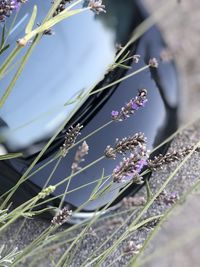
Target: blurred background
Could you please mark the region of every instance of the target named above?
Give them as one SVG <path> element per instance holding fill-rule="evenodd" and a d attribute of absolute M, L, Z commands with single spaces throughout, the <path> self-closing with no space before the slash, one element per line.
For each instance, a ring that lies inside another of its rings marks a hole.
<path fill-rule="evenodd" d="M 181 116 L 184 121 L 198 115 L 199 111 L 200 89 L 200 74 L 199 76 L 200 64 L 199 56 L 200 50 L 200 0 L 172 0 L 178 3 L 176 11 L 175 10 L 165 18 L 159 21 L 159 26 L 163 33 L 173 55 L 175 56 L 181 77 L 181 89 L 183 94 L 182 98 L 183 104 L 183 110 Z M 160 7 L 164 5 L 168 1 L 162 0 L 142 0 L 148 7 L 151 12 L 155 11 Z"/>
<path fill-rule="evenodd" d="M 199 58 L 200 48 L 200 0 L 176 0 L 179 4 L 176 9 L 164 19 L 159 22 L 160 27 L 170 48 L 171 53 L 175 56 L 181 79 L 181 93 L 182 101 L 181 118 L 184 123 L 188 122 L 200 115 L 200 73 L 200 62 Z M 186 267 L 191 266 L 196 267 L 200 266 L 200 217 L 199 210 L 200 196 L 198 190 L 196 194 L 192 194 L 185 202 L 176 209 L 155 237 L 146 252 L 148 257 L 151 257 L 152 253 L 157 253 L 157 256 L 142 266 L 165 267 L 173 266 L 176 267 Z M 200 156 L 194 156 L 185 166 L 170 186 L 173 191 L 179 187 L 183 188 L 178 190 L 185 191 L 194 181 L 199 179 L 200 170 L 199 163 Z M 191 141 L 199 141 L 200 137 L 200 121 L 197 121 L 194 125 L 187 130 L 173 142 L 172 147 L 176 148 L 180 145 L 186 145 Z M 161 5 L 166 4 L 166 0 L 144 0 L 149 9 L 153 12 Z M 165 173 L 157 173 L 154 178 L 157 178 Z M 158 250 L 163 247 L 163 252 Z M 176 184 L 181 183 L 180 187 Z"/>

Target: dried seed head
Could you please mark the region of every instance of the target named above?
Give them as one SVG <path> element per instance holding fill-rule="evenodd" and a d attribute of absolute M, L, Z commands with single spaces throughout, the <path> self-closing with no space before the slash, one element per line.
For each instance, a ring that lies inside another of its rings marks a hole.
<path fill-rule="evenodd" d="M 169 62 L 173 60 L 173 55 L 171 51 L 167 48 L 166 48 L 162 50 L 160 54 L 160 59 L 164 62 Z"/>
<path fill-rule="evenodd" d="M 67 207 L 65 207 L 57 213 L 53 218 L 51 222 L 54 225 L 59 225 L 59 226 L 63 224 L 68 221 L 69 217 L 71 216 L 72 212 L 70 209 L 69 211 Z"/>
<path fill-rule="evenodd" d="M 168 195 L 167 200 L 166 198 L 165 202 L 168 206 L 169 203 L 170 205 L 176 203 L 177 201 L 178 199 L 179 201 L 179 197 L 180 199 L 178 192 L 172 192 L 172 193 Z"/>
<path fill-rule="evenodd" d="M 159 64 L 157 59 L 155 58 L 151 58 L 149 61 L 149 66 L 153 68 L 158 68 Z"/>
<path fill-rule="evenodd" d="M 107 146 L 104 152 L 104 154 L 107 158 L 116 159 L 116 150 L 110 146 Z"/>
<path fill-rule="evenodd" d="M 73 1 L 71 0 L 62 0 L 58 6 L 56 10 L 53 15 L 53 17 L 57 15 L 63 11 L 65 10 L 67 3 L 69 3 Z M 56 1 L 52 1 L 52 5 L 54 2 Z"/>
<path fill-rule="evenodd" d="M 124 252 L 127 253 L 129 253 L 138 254 L 140 250 L 142 247 L 142 245 L 138 244 L 140 245 L 136 245 L 134 241 L 130 240 L 132 241 L 128 241 L 128 242 L 125 248 L 124 247 Z"/>
<path fill-rule="evenodd" d="M 137 196 L 139 197 L 127 197 L 123 198 L 122 203 L 122 204 L 125 208 L 129 209 L 135 206 L 142 206 L 146 203 L 146 199 L 142 196 Z"/>
<path fill-rule="evenodd" d="M 102 0 L 90 0 L 88 6 L 93 11 L 94 11 L 98 16 L 101 12 L 106 13 L 105 7 L 106 6 L 102 4 Z"/>
<path fill-rule="evenodd" d="M 74 173 L 81 169 L 80 164 L 80 163 L 84 161 L 84 155 L 85 157 L 88 153 L 89 149 L 89 147 L 85 140 L 80 147 L 78 149 L 75 155 L 74 161 L 71 167 L 72 171 L 72 173 Z"/>
<path fill-rule="evenodd" d="M 193 149 L 193 147 L 191 146 L 187 146 L 189 147 L 186 147 L 177 151 L 175 151 L 169 152 L 164 155 L 160 154 L 159 155 L 154 157 L 154 158 L 147 161 L 148 167 L 150 170 L 154 171 L 161 168 L 165 165 L 169 163 L 177 161 L 183 158 L 189 154 Z M 196 151 L 199 151 L 197 147 Z"/>
<path fill-rule="evenodd" d="M 147 98 L 147 90 L 145 89 L 141 89 L 140 91 L 139 89 L 138 95 L 134 98 L 131 99 L 125 106 L 121 108 L 120 112 L 116 111 L 112 111 L 111 113 L 111 117 L 113 121 L 122 121 L 130 117 L 130 115 L 134 114 L 140 107 L 144 107 L 145 103 L 148 101 Z"/>
<path fill-rule="evenodd" d="M 138 62 L 139 64 L 140 57 L 142 56 L 138 55 L 134 55 L 133 58 L 133 62 L 137 64 Z"/>
<path fill-rule="evenodd" d="M 64 143 L 60 149 L 61 150 L 61 154 L 64 158 L 66 156 L 68 152 L 70 147 L 74 144 L 78 136 L 79 134 L 80 136 L 80 131 L 83 127 L 83 126 L 79 124 L 78 123 L 75 127 L 71 126 L 66 133 L 65 138 L 65 139 Z"/>
<path fill-rule="evenodd" d="M 126 137 L 120 140 L 116 138 L 116 142 L 114 148 L 110 147 L 112 146 L 107 146 L 105 151 L 105 155 L 108 159 L 109 158 L 115 159 L 117 153 L 122 154 L 126 154 L 127 151 L 135 152 L 141 149 L 146 142 L 147 140 L 143 133 L 136 133 L 136 134 L 132 136 Z"/>
<path fill-rule="evenodd" d="M 105 223 L 106 228 L 113 229 L 114 229 L 120 225 L 122 225 L 124 223 L 124 219 L 120 217 L 115 218 L 111 219 L 106 222 Z"/>
<path fill-rule="evenodd" d="M 179 196 L 178 192 L 167 193 L 166 189 L 165 191 L 164 189 L 161 194 L 156 198 L 156 202 L 159 204 L 165 203 L 167 205 L 171 205 L 175 203 L 176 203 L 179 198 Z"/>

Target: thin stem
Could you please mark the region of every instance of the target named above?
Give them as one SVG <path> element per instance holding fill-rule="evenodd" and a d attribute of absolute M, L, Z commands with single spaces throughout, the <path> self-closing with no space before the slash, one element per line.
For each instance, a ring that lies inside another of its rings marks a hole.
<path fill-rule="evenodd" d="M 54 167 L 47 180 L 45 183 L 46 184 L 42 187 L 45 188 L 46 188 L 50 182 L 52 177 L 53 177 L 53 176 L 59 165 L 62 159 L 62 157 L 60 156 L 57 161 Z"/>
<path fill-rule="evenodd" d="M 56 184 L 55 186 L 58 187 L 60 186 L 67 181 L 74 177 L 80 173 L 84 171 L 90 167 L 101 161 L 101 160 L 105 158 L 105 156 L 102 156 L 100 157 L 86 166 L 84 167 L 80 170 L 76 172 L 65 178 L 61 181 Z"/>
<path fill-rule="evenodd" d="M 141 68 L 129 74 L 128 74 L 121 78 L 116 81 L 115 81 L 111 83 L 96 90 L 92 91 L 89 95 L 92 95 L 102 91 L 111 87 L 131 77 L 149 68 L 150 66 L 151 65 L 146 65 Z"/>
<path fill-rule="evenodd" d="M 100 180 L 101 180 L 101 178 L 96 180 L 95 180 L 91 182 L 90 182 L 78 187 L 67 192 L 66 195 L 70 194 L 71 193 L 75 192 L 79 190 L 92 184 L 96 183 Z M 62 197 L 63 195 L 64 194 L 59 194 L 61 195 L 58 195 L 54 197 L 48 199 L 42 202 L 39 202 L 41 203 L 35 205 L 34 207 L 36 207 L 42 205 L 46 203 Z M 107 179 L 107 175 L 106 177 L 103 179 Z"/>

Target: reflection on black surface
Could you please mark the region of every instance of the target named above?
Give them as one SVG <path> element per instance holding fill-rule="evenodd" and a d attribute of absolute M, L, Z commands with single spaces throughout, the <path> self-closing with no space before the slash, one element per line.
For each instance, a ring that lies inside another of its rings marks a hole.
<path fill-rule="evenodd" d="M 125 20 L 127 30 L 126 35 L 138 25 L 141 21 L 141 14 L 136 5 L 137 1 L 120 1 L 114 0 L 109 2 L 107 15 L 96 17 L 93 13 L 84 14 L 79 17 L 79 23 L 73 19 L 69 21 L 66 36 L 61 25 L 55 28 L 57 37 L 59 31 L 63 32 L 58 39 L 43 39 L 41 44 L 34 53 L 32 59 L 34 65 L 40 68 L 31 69 L 32 64 L 27 66 L 32 75 L 26 72 L 18 84 L 9 100 L 9 104 L 2 109 L 1 114 L 2 119 L 11 129 L 30 119 L 30 114 L 40 114 L 45 110 L 53 107 L 60 97 L 62 101 L 71 91 L 66 89 L 70 82 L 81 90 L 83 84 L 87 85 L 97 80 L 101 69 L 102 76 L 114 56 L 116 40 L 124 40 L 122 26 Z M 112 96 L 107 99 L 102 108 L 96 111 L 94 116 L 90 116 L 82 132 L 82 138 L 110 120 L 110 112 L 121 108 L 125 102 L 136 95 L 138 89 L 144 88 L 148 90 L 148 102 L 146 107 L 127 120 L 121 123 L 113 123 L 91 137 L 87 141 L 90 149 L 84 165 L 89 164 L 102 155 L 107 145 L 112 145 L 116 138 L 121 138 L 142 131 L 147 136 L 149 149 L 151 149 L 161 142 L 177 128 L 177 94 L 178 88 L 176 71 L 172 63 L 162 63 L 154 76 L 148 69 L 122 82 L 113 92 Z M 136 70 L 143 66 L 150 57 L 159 57 L 160 53 L 165 46 L 162 38 L 156 28 L 152 27 L 139 41 L 135 53 L 141 55 L 141 62 L 137 65 L 133 64 L 132 68 L 129 72 Z M 104 176 L 109 175 L 121 159 L 119 157 L 116 161 L 104 159 L 72 179 L 68 190 L 73 190 L 88 183 L 100 178 L 104 169 Z M 64 111 L 60 108 L 52 114 L 23 129 L 19 134 L 15 133 L 9 137 L 9 144 L 14 139 L 15 143 L 22 146 L 24 141 L 23 137 L 33 129 L 39 139 L 38 130 L 40 134 L 49 135 L 45 131 L 47 125 L 62 120 L 62 114 L 65 118 L 68 110 Z M 56 184 L 69 175 L 71 171 L 70 167 L 73 161 L 76 150 L 75 146 L 63 160 L 52 177 L 51 184 Z M 80 206 L 89 198 L 96 184 L 92 184 L 67 195 L 65 201 L 75 206 Z M 53 163 L 30 178 L 26 185 L 41 188 L 45 183 L 55 164 Z M 115 189 L 115 184 L 109 193 L 84 206 L 85 210 L 93 210 L 101 207 L 118 194 L 119 189 Z M 26 159 L 15 159 L 2 164 L 11 166 L 12 170 L 22 173 L 28 168 L 30 161 Z M 39 53 L 41 48 L 58 41 L 62 42 L 56 48 L 57 55 L 48 52 L 45 56 Z M 12 104 L 21 105 L 20 109 L 22 113 L 29 102 L 28 114 L 20 117 L 19 112 L 14 112 Z M 34 85 L 29 93 L 30 88 L 22 87 L 24 93 L 20 93 L 20 85 L 27 81 L 24 77 L 28 77 Z M 65 68 L 54 69 L 53 58 L 57 62 L 58 55 Z M 131 14 L 132 29 L 128 25 L 129 18 L 124 20 L 120 12 L 127 12 L 127 18 Z M 33 171 L 48 161 L 53 155 L 49 154 L 47 158 L 37 164 Z M 57 188 L 55 195 L 63 194 L 66 185 Z M 48 69 L 43 69 L 43 61 L 43 57 L 47 57 Z M 98 104 L 99 98 L 90 103 L 90 109 Z M 60 51 L 67 52 L 67 62 L 63 61 L 63 55 Z M 72 56 L 68 51 L 76 51 L 76 57 Z M 16 120 L 13 126 L 10 121 L 15 116 Z M 81 35 L 73 34 L 76 29 Z M 73 36 L 74 43 L 67 37 Z M 34 136 L 26 143 L 34 141 Z M 68 65 L 70 58 L 73 66 Z M 34 84 L 39 84 L 35 91 Z M 116 22 L 117 15 L 121 20 Z M 89 56 L 84 60 L 86 52 Z M 32 92 L 32 100 L 28 97 Z M 44 80 L 37 80 L 37 76 Z M 68 70 L 66 79 L 65 70 Z M 38 190 L 32 187 L 33 192 Z M 86 51 L 82 50 L 84 44 Z M 128 7 L 133 4 L 133 9 Z M 94 71 L 96 75 L 90 75 Z M 85 25 L 83 29 L 81 23 Z M 88 44 L 88 40 L 93 43 Z M 50 79 L 51 75 L 55 79 Z M 108 58 L 105 53 L 109 54 Z M 45 104 L 44 108 L 41 104 Z"/>
<path fill-rule="evenodd" d="M 132 29 L 132 24 L 134 16 L 133 2 L 121 0 L 106 1 L 107 13 L 99 16 L 90 11 L 74 16 L 62 22 L 54 27 L 56 35 L 43 37 L 40 43 L 34 51 L 15 87 L 0 112 L 0 117 L 8 126 L 1 129 L 1 138 L 6 139 L 6 144 L 10 150 L 25 148 L 34 142 L 39 141 L 52 135 L 58 127 L 65 119 L 68 114 L 73 110 L 76 104 L 72 104 L 65 107 L 63 106 L 69 99 L 73 99 L 84 90 L 91 88 L 95 83 L 103 78 L 109 66 L 114 60 L 116 50 L 115 49 L 116 42 L 123 42 L 127 41 Z M 48 1 L 29 1 L 20 11 L 15 29 L 11 35 L 9 42 L 13 43 L 23 35 L 24 29 L 30 17 L 32 9 L 34 4 L 38 4 L 39 14 L 37 20 L 42 21 L 50 5 Z M 1 83 L 1 88 L 0 97 L 4 92 L 12 75 L 8 75 Z M 8 51 L 3 54 L 2 61 L 9 53 Z M 12 18 L 9 19 L 11 24 Z"/>

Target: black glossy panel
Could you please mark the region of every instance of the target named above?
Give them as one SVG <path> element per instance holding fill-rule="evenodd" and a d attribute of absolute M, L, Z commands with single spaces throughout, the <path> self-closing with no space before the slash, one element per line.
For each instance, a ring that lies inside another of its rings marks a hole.
<path fill-rule="evenodd" d="M 148 139 L 148 145 L 150 150 L 157 145 L 176 129 L 176 109 L 171 107 L 171 103 L 164 97 L 163 91 L 167 89 L 171 90 L 170 86 L 171 82 L 177 84 L 176 78 L 169 83 L 167 88 L 162 86 L 158 87 L 156 81 L 152 77 L 151 71 L 147 70 L 121 83 L 116 90 L 103 107 L 89 123 L 84 128 L 82 132 L 82 137 L 107 122 L 110 118 L 110 114 L 111 110 L 118 110 L 128 100 L 136 95 L 139 88 L 148 88 L 148 101 L 145 108 L 143 110 L 139 110 L 134 116 L 123 122 L 119 123 L 113 123 L 94 136 L 88 139 L 88 144 L 90 148 L 90 152 L 86 159 L 85 164 L 91 163 L 95 159 L 99 157 L 103 154 L 105 147 L 109 144 L 113 144 L 116 137 L 120 138 L 136 132 L 141 131 L 145 133 Z M 106 175 L 110 174 L 120 159 L 114 161 L 105 159 L 72 179 L 69 190 L 71 190 L 97 179 L 101 176 L 102 170 L 104 167 Z M 70 174 L 70 168 L 75 152 L 74 148 L 68 155 L 66 159 L 63 159 L 55 174 L 52 179 L 51 183 L 55 183 L 66 177 Z M 72 193 L 66 197 L 66 201 L 76 206 L 78 206 L 86 201 L 94 188 L 94 185 L 91 185 Z M 147 55 L 145 47 L 155 45 L 162 49 L 162 43 L 153 43 L 146 34 L 140 41 L 136 52 L 140 54 L 143 57 L 153 55 L 150 53 Z M 116 184 L 117 190 L 112 189 L 108 194 L 101 198 L 90 203 L 85 209 L 92 210 L 107 203 L 111 198 L 113 196 L 117 194 L 119 185 Z M 45 179 L 41 179 L 41 177 L 48 177 L 54 165 L 53 163 L 50 166 L 31 178 L 31 181 L 40 186 L 44 184 Z M 172 64 L 160 64 L 160 68 L 165 68 L 165 75 L 168 74 L 166 66 L 171 72 Z M 129 72 L 133 71 L 144 65 L 142 59 L 139 65 L 134 66 Z M 63 192 L 64 187 L 59 187 L 55 193 L 60 194 Z M 175 103 L 178 99 L 173 99 Z M 159 34 L 156 30 L 155 34 Z M 162 80 L 162 76 L 158 77 Z"/>
<path fill-rule="evenodd" d="M 148 90 L 148 101 L 145 108 L 138 111 L 135 115 L 123 122 L 117 123 L 113 123 L 87 140 L 90 150 L 85 162 L 85 164 L 90 163 L 102 155 L 106 146 L 114 144 L 116 137 L 119 138 L 141 131 L 147 136 L 149 149 L 151 149 L 161 142 L 175 130 L 177 126 L 177 120 L 178 88 L 176 71 L 173 63 L 161 63 L 159 69 L 154 71 L 146 70 L 121 83 L 116 89 L 112 87 L 113 93 L 106 100 L 99 109 L 95 109 L 101 97 L 92 100 L 87 112 L 92 114 L 85 123 L 81 138 L 85 136 L 89 133 L 110 120 L 110 114 L 112 110 L 119 110 L 124 104 L 128 100 L 136 95 L 138 89 L 145 88 Z M 110 1 L 113 5 L 110 12 L 104 17 L 94 18 L 94 15 L 90 15 L 93 19 L 92 24 L 96 25 L 97 21 L 103 23 L 104 27 L 110 25 L 104 30 L 107 37 L 107 30 L 115 29 L 115 36 L 122 36 L 124 32 L 120 26 L 123 20 L 119 13 L 125 8 L 125 4 L 121 6 L 122 2 L 133 5 L 133 9 L 129 8 L 128 14 L 133 11 L 134 18 L 132 22 L 132 30 L 141 22 L 141 14 L 137 7 L 137 1 L 116 1 Z M 145 61 L 154 56 L 159 57 L 160 53 L 165 47 L 164 43 L 157 28 L 153 27 L 137 42 L 137 49 L 131 52 L 141 55 L 141 62 L 137 65 L 133 64 L 132 69 L 125 74 L 127 74 L 145 65 Z M 106 175 L 110 174 L 120 159 L 119 157 L 116 161 L 106 159 L 93 166 L 76 177 L 71 180 L 69 191 L 101 177 L 103 167 Z M 70 168 L 76 149 L 75 147 L 70 152 L 65 159 L 63 159 L 51 181 L 51 184 L 58 182 L 70 174 Z M 86 201 L 92 192 L 94 185 L 83 188 L 67 196 L 66 201 L 77 207 Z M 119 189 L 112 188 L 110 192 L 102 198 L 89 203 L 84 209 L 91 210 L 101 207 L 109 201 L 113 196 L 117 195 Z M 30 181 L 39 187 L 42 187 L 52 170 L 55 162 L 32 177 Z M 31 160 L 25 159 L 16 159 L 8 162 L 18 172 L 23 173 L 29 165 Z M 91 53 L 91 59 L 96 70 L 100 70 L 98 56 L 96 57 L 97 51 L 104 60 L 106 56 L 99 47 L 98 43 L 96 53 Z M 87 78 L 90 82 L 91 76 L 89 65 L 87 65 L 88 69 L 81 70 L 80 68 L 76 78 L 82 85 L 82 78 Z M 114 25 L 110 13 L 112 10 L 121 19 Z M 66 88 L 62 87 L 56 93 L 57 96 L 62 98 Z M 53 155 L 49 154 L 47 158 L 37 164 L 36 169 L 50 159 Z M 88 34 L 89 38 L 97 38 L 99 32 L 95 31 Z M 63 186 L 58 188 L 54 195 L 64 193 L 65 188 Z M 50 97 L 45 99 L 48 107 L 52 106 L 51 93 Z M 86 104 L 84 104 L 77 114 L 79 118 L 84 109 Z M 38 97 L 45 91 L 41 85 Z M 106 69 L 108 62 L 104 62 L 103 66 Z M 119 37 L 115 37 L 113 43 L 113 50 L 115 41 Z M 23 95 L 27 92 L 23 86 Z M 37 99 L 37 93 L 32 100 Z M 35 110 L 34 106 L 30 107 L 31 110 Z M 80 16 L 79 23 L 83 23 Z M 57 89 L 53 87 L 52 92 Z M 75 37 L 80 38 L 81 34 Z M 56 145 L 58 150 L 60 145 Z M 125 35 L 128 37 L 128 31 Z M 16 91 L 16 100 L 18 95 Z M 78 54 L 77 59 L 81 56 Z M 127 30 L 130 27 L 126 26 Z M 126 38 L 123 35 L 122 39 Z M 4 119 L 7 124 L 8 122 Z M 119 185 L 113 186 L 118 187 Z"/>

